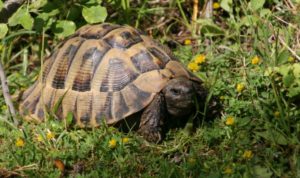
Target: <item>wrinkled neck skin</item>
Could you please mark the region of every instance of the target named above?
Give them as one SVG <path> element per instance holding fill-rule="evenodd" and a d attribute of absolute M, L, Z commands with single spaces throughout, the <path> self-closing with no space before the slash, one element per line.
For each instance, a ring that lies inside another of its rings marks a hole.
<path fill-rule="evenodd" d="M 195 110 L 192 111 L 188 114 L 181 116 L 168 115 L 170 116 L 168 117 L 167 118 L 166 125 L 165 125 L 167 130 L 177 128 L 184 128 L 189 120 L 190 120 L 191 116 L 192 118 L 194 113 L 193 111 Z"/>

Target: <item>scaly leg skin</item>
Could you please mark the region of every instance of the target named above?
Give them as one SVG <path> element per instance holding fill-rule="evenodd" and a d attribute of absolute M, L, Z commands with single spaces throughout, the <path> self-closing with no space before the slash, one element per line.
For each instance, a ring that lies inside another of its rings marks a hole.
<path fill-rule="evenodd" d="M 138 133 L 142 135 L 147 141 L 157 143 L 161 141 L 163 136 L 163 126 L 166 115 L 166 111 L 164 98 L 161 94 L 156 95 L 150 105 L 146 107 L 141 116 L 140 124 L 139 126 Z"/>

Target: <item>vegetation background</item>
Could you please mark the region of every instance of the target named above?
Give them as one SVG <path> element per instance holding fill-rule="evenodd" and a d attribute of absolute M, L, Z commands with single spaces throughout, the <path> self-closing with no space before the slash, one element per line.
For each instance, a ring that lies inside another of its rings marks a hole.
<path fill-rule="evenodd" d="M 223 107 L 220 117 L 208 121 L 204 121 L 193 131 L 191 122 L 183 129 L 174 129 L 169 132 L 165 141 L 160 144 L 152 144 L 145 141 L 134 133 L 120 133 L 116 129 L 104 126 L 98 129 L 88 130 L 68 129 L 54 119 L 55 115 L 49 115 L 49 121 L 38 125 L 27 124 L 18 116 L 19 126 L 14 125 L 3 97 L 0 98 L 0 177 L 34 177 L 198 177 L 300 177 L 300 114 L 299 105 L 300 83 L 300 29 L 300 0 L 294 0 L 135 0 L 27 0 L 8 20 L 0 23 L 0 58 L 7 76 L 10 90 L 16 107 L 24 90 L 37 79 L 44 57 L 49 55 L 59 41 L 71 34 L 82 25 L 105 22 L 130 25 L 143 30 L 149 35 L 171 48 L 179 59 L 192 71 L 203 80 L 209 89 L 211 94 L 219 99 Z M 4 8 L 5 2 L 1 0 L 0 9 Z"/>

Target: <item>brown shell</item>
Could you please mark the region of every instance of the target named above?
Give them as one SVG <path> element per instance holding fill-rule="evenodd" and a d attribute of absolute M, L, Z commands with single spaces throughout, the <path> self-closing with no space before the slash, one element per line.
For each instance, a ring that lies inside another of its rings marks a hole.
<path fill-rule="evenodd" d="M 24 93 L 23 100 L 20 106 L 20 112 L 29 119 L 43 120 L 45 110 L 52 108 L 61 100 L 57 113 L 59 118 L 65 118 L 69 112 L 73 113 L 74 122 L 81 127 L 99 126 L 104 118 L 108 124 L 112 124 L 145 108 L 152 100 L 155 95 L 162 90 L 162 89 L 171 78 L 182 76 L 190 78 L 191 76 L 179 61 L 175 59 L 170 50 L 162 46 L 150 38 L 141 33 L 137 30 L 128 26 L 122 26 L 105 23 L 96 25 L 87 25 L 81 28 L 73 35 L 60 44 L 57 49 L 52 54 L 44 63 L 42 77 L 30 88 Z"/>

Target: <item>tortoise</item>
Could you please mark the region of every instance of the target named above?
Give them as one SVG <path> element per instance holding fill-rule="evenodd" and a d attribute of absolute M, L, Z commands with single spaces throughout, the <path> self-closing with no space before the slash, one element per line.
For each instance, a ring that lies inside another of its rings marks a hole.
<path fill-rule="evenodd" d="M 88 25 L 83 26 L 72 35 L 58 45 L 56 49 L 45 61 L 40 78 L 28 89 L 23 94 L 19 110 L 26 120 L 44 121 L 45 111 L 61 101 L 55 115 L 60 119 L 66 118 L 69 112 L 73 114 L 73 123 L 80 127 L 97 127 L 105 121 L 109 125 L 113 125 L 131 118 L 135 118 L 137 126 L 137 132 L 147 140 L 153 142 L 158 142 L 162 140 L 166 124 L 178 119 L 187 120 L 188 116 L 195 107 L 193 97 L 198 96 L 204 102 L 206 95 L 206 90 L 201 80 L 188 71 L 180 61 L 174 56 L 169 48 L 160 44 L 140 31 L 132 27 L 107 23 Z"/>

